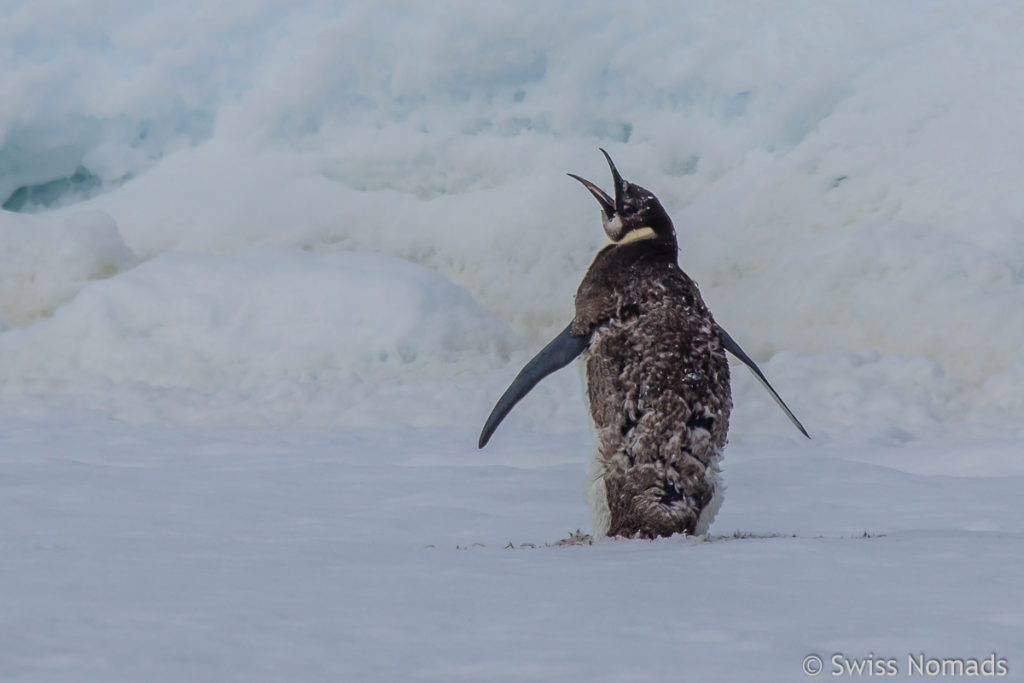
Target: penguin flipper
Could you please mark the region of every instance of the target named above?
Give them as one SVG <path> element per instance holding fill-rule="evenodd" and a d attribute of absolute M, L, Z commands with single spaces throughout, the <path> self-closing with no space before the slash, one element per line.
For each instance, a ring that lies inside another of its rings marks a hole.
<path fill-rule="evenodd" d="M 485 424 L 478 441 L 478 448 L 484 447 L 500 423 L 512 409 L 537 383 L 550 374 L 566 366 L 583 352 L 589 341 L 589 335 L 575 336 L 570 333 L 571 323 L 535 356 L 519 373 L 495 405 Z"/>
<path fill-rule="evenodd" d="M 768 381 L 756 364 L 743 350 L 720 324 L 717 328 L 720 334 L 724 348 L 745 364 L 770 394 L 778 405 L 801 433 L 809 439 L 811 438 L 806 430 Z"/>

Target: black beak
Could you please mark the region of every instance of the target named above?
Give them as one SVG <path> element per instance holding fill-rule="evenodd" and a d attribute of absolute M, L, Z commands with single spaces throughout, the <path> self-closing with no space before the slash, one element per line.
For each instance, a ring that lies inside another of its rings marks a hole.
<path fill-rule="evenodd" d="M 603 148 L 599 148 L 606 159 L 610 168 L 612 174 L 615 187 L 615 201 L 616 211 L 621 213 L 624 207 L 623 200 L 626 189 L 626 184 L 617 170 L 613 162 L 608 154 Z"/>
<path fill-rule="evenodd" d="M 570 173 L 568 175 L 582 183 L 598 201 L 607 218 L 611 219 L 616 213 L 620 213 L 623 208 L 623 196 L 625 189 L 625 183 L 616 168 L 607 152 L 603 149 L 599 148 L 606 159 L 612 173 L 615 189 L 615 200 L 594 184 L 577 175 Z"/>
<path fill-rule="evenodd" d="M 566 174 L 582 183 L 591 193 L 597 200 L 606 216 L 610 219 L 615 215 L 615 203 L 605 192 L 589 181 L 572 173 L 568 173 Z"/>

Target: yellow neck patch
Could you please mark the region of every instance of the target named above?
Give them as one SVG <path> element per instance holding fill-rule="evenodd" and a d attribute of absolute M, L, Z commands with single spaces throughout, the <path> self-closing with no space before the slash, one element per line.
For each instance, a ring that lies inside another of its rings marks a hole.
<path fill-rule="evenodd" d="M 616 241 L 610 241 L 612 244 L 621 245 L 636 241 L 655 237 L 655 231 L 650 227 L 642 227 L 630 231 L 620 239 Z"/>

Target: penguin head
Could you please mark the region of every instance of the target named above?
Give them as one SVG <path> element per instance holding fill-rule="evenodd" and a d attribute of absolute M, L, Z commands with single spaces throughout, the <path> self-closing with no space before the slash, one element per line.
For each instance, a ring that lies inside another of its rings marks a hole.
<path fill-rule="evenodd" d="M 615 187 L 615 198 L 613 199 L 596 185 L 574 174 L 567 174 L 582 183 L 599 202 L 602 212 L 602 224 L 607 235 L 614 244 L 652 237 L 675 238 L 675 233 L 672 223 L 665 210 L 652 192 L 640 186 L 622 179 L 606 150 L 601 149 L 610 167 Z"/>

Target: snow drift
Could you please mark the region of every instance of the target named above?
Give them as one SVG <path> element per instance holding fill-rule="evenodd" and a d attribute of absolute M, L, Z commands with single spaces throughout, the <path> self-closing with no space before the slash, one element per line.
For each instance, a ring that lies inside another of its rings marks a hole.
<path fill-rule="evenodd" d="M 521 336 L 504 336 L 518 360 L 566 323 L 575 286 L 602 238 L 591 199 L 562 174 L 571 170 L 602 183 L 605 172 L 596 146 L 607 146 L 625 175 L 656 192 L 677 222 L 683 267 L 698 280 L 718 319 L 762 362 L 778 354 L 881 353 L 888 368 L 935 363 L 934 383 L 908 399 L 926 413 L 961 414 L 967 409 L 1020 411 L 1020 396 L 1012 389 L 1024 360 L 1024 257 L 1024 195 L 1017 191 L 1024 161 L 1013 147 L 1024 102 L 1015 78 L 1024 66 L 1015 30 L 1021 11 L 1012 4 L 881 7 L 847 4 L 740 12 L 707 2 L 684 9 L 654 1 L 624 16 L 609 5 L 584 13 L 559 3 L 524 13 L 518 6 L 453 2 L 441 7 L 255 3 L 200 9 L 187 3 L 129 8 L 111 1 L 82 11 L 44 3 L 17 3 L 0 29 L 7 52 L 0 68 L 0 122 L 0 199 L 87 171 L 99 185 L 20 209 L 42 211 L 33 217 L 0 212 L 0 253 L 8 254 L 0 289 L 3 325 L 40 327 L 5 339 L 8 350 L 25 343 L 54 357 L 52 364 L 4 362 L 7 388 L 28 368 L 102 375 L 113 369 L 76 349 L 90 302 L 123 286 L 124 319 L 192 309 L 177 339 L 204 338 L 211 348 L 235 348 L 243 335 L 254 355 L 199 354 L 206 370 L 176 375 L 180 383 L 222 376 L 225 364 L 250 365 L 243 375 L 272 389 L 277 369 L 260 369 L 271 345 L 290 358 L 320 329 L 275 309 L 248 331 L 217 324 L 226 301 L 203 296 L 253 248 L 322 253 L 375 252 L 418 263 L 445 276 Z M 866 403 L 884 401 L 880 385 L 865 381 L 864 364 L 795 364 L 785 393 L 805 411 L 832 398 L 818 392 L 820 372 L 834 375 Z M 416 356 L 450 364 L 447 374 L 488 366 L 499 373 L 507 355 L 480 351 L 491 326 L 456 357 L 442 335 L 424 336 Z M 371 272 L 381 261 L 366 261 L 361 289 L 365 330 L 387 329 L 397 268 Z M 152 308 L 133 307 L 137 278 L 83 285 L 142 261 L 165 282 L 191 282 Z M 336 359 L 379 357 L 373 335 L 360 333 L 338 348 Z M 109 216 L 117 231 L 68 227 L 82 209 Z M 109 334 L 107 353 L 143 363 L 126 335 Z M 323 281 L 295 274 L 313 296 L 334 284 L 327 269 L 313 269 Z M 166 385 L 171 370 L 137 368 L 132 375 Z M 394 366 L 378 362 L 362 369 L 383 381 Z M 943 404 L 948 382 L 968 383 Z M 306 265 L 287 255 L 272 270 L 287 268 Z M 80 291 L 81 304 L 57 309 Z M 438 314 L 429 303 L 417 316 Z"/>

